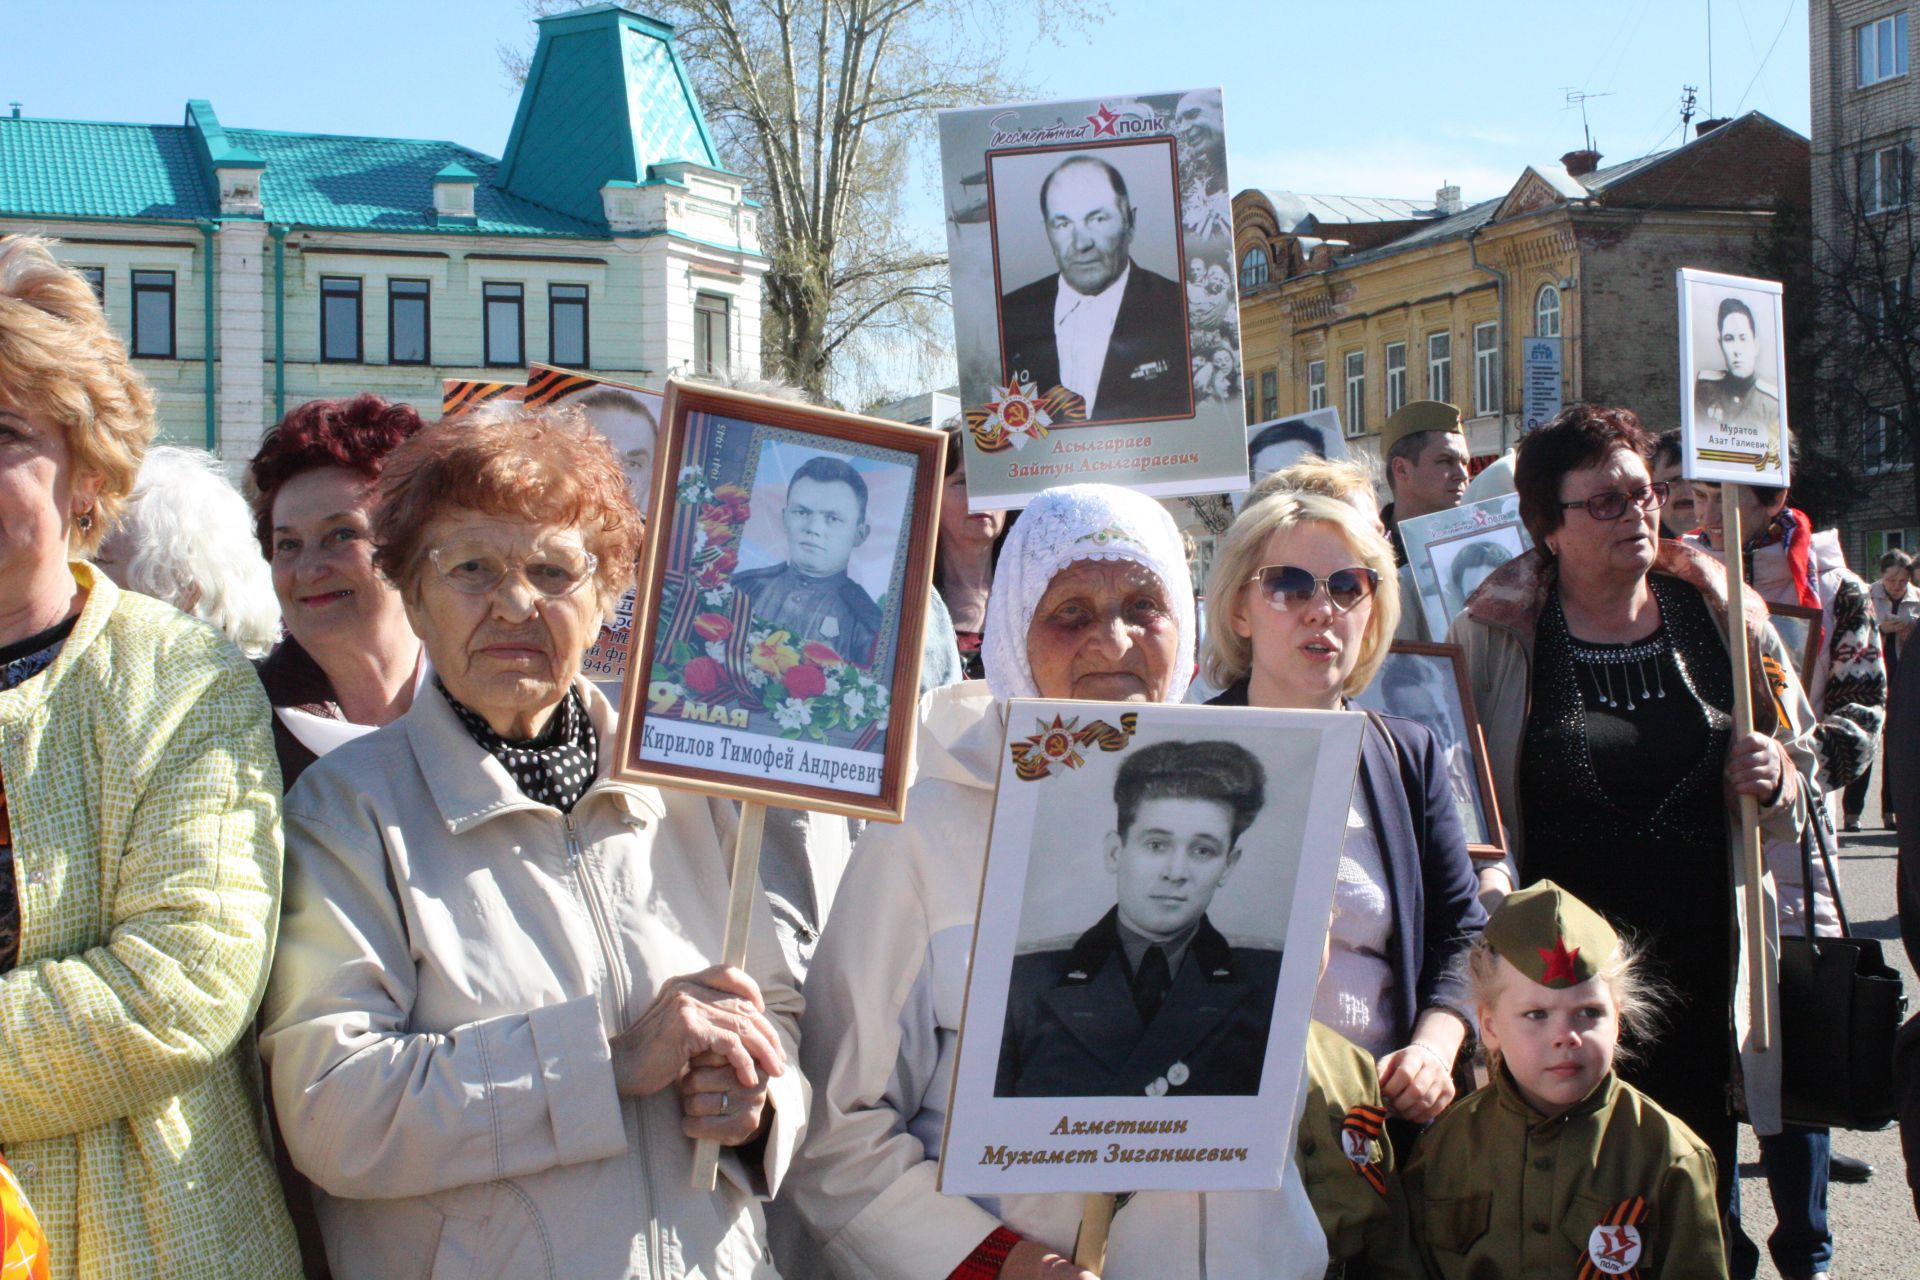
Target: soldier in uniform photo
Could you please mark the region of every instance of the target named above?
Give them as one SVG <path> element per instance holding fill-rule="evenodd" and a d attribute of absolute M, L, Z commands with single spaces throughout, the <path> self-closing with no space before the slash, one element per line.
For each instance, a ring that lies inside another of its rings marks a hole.
<path fill-rule="evenodd" d="M 1702 369 L 1697 375 L 1694 390 L 1695 417 L 1711 422 L 1757 426 L 1766 430 L 1771 450 L 1777 458 L 1780 418 L 1778 383 L 1758 377 L 1760 346 L 1753 310 L 1738 297 L 1728 296 L 1719 303 L 1717 318 L 1718 345 L 1726 368 L 1720 370 Z"/>
<path fill-rule="evenodd" d="M 854 550 L 865 543 L 871 530 L 867 521 L 868 489 L 859 472 L 842 458 L 819 453 L 797 468 L 790 482 L 782 515 L 789 559 L 783 564 L 734 573 L 731 584 L 749 598 L 752 616 L 803 641 L 819 641 L 856 666 L 870 666 L 883 620 L 882 610 L 865 589 L 845 572 Z"/>
<path fill-rule="evenodd" d="M 1228 741 L 1167 741 L 1138 749 L 1119 768 L 1114 786 L 1117 821 L 1105 840 L 1105 862 L 1116 881 L 1117 904 L 1069 945 L 1025 953 L 1014 960 L 995 1096 L 1257 1095 L 1282 956 L 1280 951 L 1231 946 L 1208 918 L 1209 907 L 1242 856 L 1241 839 L 1265 803 L 1265 770 L 1247 749 Z"/>
<path fill-rule="evenodd" d="M 1183 286 L 1135 263 L 1130 255 L 1137 215 L 1122 174 L 1105 161 L 1082 153 L 1061 161 L 1041 184 L 1040 201 L 1044 224 L 1058 271 L 1004 295 L 1001 310 L 1005 376 L 1027 375 L 1042 394 L 1060 385 L 1082 397 L 1088 421 L 1181 418 L 1193 416 L 1192 370 L 1187 340 Z"/>

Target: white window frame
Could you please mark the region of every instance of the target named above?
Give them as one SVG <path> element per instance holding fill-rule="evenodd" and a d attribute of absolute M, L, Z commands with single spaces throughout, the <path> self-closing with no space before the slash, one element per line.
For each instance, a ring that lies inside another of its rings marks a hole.
<path fill-rule="evenodd" d="M 1384 349 L 1385 391 L 1384 413 L 1389 417 L 1407 403 L 1407 343 L 1402 341 L 1387 344 Z"/>
<path fill-rule="evenodd" d="M 1365 433 L 1365 349 L 1347 351 L 1343 356 L 1345 432 L 1349 437 Z"/>
<path fill-rule="evenodd" d="M 1451 353 L 1451 331 L 1441 330 L 1427 334 L 1427 398 L 1446 404 L 1452 404 Z"/>
<path fill-rule="evenodd" d="M 1901 11 L 1870 21 L 1855 28 L 1856 88 L 1867 88 L 1905 75 L 1908 71 L 1907 14 Z"/>
<path fill-rule="evenodd" d="M 1534 337 L 1560 337 L 1562 330 L 1562 296 L 1556 284 L 1549 283 L 1541 286 L 1535 297 L 1535 324 Z"/>
<path fill-rule="evenodd" d="M 1326 390 L 1326 361 L 1322 359 L 1308 362 L 1306 366 L 1307 392 L 1307 409 L 1311 411 L 1325 408 L 1327 403 Z"/>
<path fill-rule="evenodd" d="M 1865 471 L 1875 475 L 1909 468 L 1911 464 L 1904 447 L 1897 408 L 1869 410 L 1862 423 L 1863 440 L 1862 459 Z"/>
<path fill-rule="evenodd" d="M 1903 208 L 1909 200 L 1910 160 L 1906 145 L 1897 143 L 1873 148 L 1861 154 L 1859 158 L 1858 184 L 1862 211 L 1868 216 Z"/>
<path fill-rule="evenodd" d="M 1474 355 L 1474 413 L 1477 418 L 1501 413 L 1502 386 L 1498 322 L 1484 322 L 1473 327 Z"/>

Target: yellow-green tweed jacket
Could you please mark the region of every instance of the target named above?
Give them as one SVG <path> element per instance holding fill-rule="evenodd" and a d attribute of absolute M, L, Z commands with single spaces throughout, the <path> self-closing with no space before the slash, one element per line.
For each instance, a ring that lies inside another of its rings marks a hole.
<path fill-rule="evenodd" d="M 74 576 L 91 592 L 76 626 L 52 667 L 0 696 L 0 765 L 11 816 L 23 924 L 18 967 L 0 977 L 0 1140 L 47 1233 L 55 1277 L 298 1277 L 297 1255 L 268 1152 L 251 1024 L 268 972 L 279 901 L 281 865 L 280 784 L 264 694 L 244 657 L 213 630 L 156 601 L 118 590 L 91 566 L 76 562 Z"/>

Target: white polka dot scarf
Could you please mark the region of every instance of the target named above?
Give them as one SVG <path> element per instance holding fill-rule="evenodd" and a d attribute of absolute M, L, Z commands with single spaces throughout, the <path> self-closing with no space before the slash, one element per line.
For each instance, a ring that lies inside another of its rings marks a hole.
<path fill-rule="evenodd" d="M 597 736 L 579 693 L 571 688 L 544 732 L 538 738 L 514 741 L 503 738 L 479 715 L 458 702 L 436 678 L 436 685 L 471 736 L 506 769 L 521 791 L 530 799 L 570 813 L 593 779 L 597 764 Z"/>

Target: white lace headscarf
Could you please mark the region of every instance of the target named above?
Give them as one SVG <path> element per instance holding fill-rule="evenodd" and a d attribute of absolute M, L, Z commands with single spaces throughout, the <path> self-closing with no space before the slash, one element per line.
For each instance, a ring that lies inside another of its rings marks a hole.
<path fill-rule="evenodd" d="M 1028 632 L 1042 597 L 1056 575 L 1071 563 L 1090 560 L 1131 561 L 1149 569 L 1163 586 L 1177 628 L 1178 644 L 1165 701 L 1178 703 L 1185 695 L 1193 670 L 1195 650 L 1195 601 L 1183 541 L 1171 516 L 1153 499 L 1112 485 L 1088 484 L 1049 489 L 1037 497 L 1021 514 L 1002 547 L 989 597 L 983 643 L 983 658 L 989 685 L 996 698 L 1039 697 L 1028 657 Z"/>

